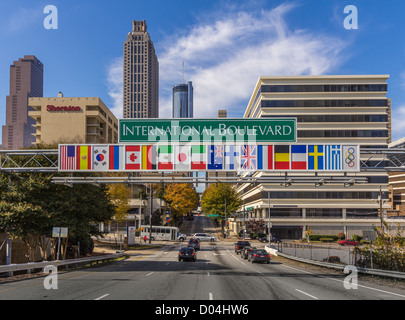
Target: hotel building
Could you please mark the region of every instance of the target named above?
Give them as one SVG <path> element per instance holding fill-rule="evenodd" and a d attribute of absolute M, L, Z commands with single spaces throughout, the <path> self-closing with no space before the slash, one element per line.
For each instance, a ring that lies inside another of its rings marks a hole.
<path fill-rule="evenodd" d="M 111 144 L 118 143 L 118 120 L 100 98 L 96 97 L 63 97 L 63 94 L 59 93 L 58 97 L 30 98 L 28 104 L 33 110 L 29 112 L 29 116 L 37 122 L 34 125 L 34 143 L 58 144 L 65 143 L 87 143 L 92 144 L 107 143 Z"/>
<path fill-rule="evenodd" d="M 297 144 L 357 144 L 363 149 L 374 147 L 379 148 L 387 148 L 391 138 L 391 109 L 390 100 L 387 96 L 387 75 L 364 75 L 360 76 L 300 76 L 260 77 L 256 84 L 243 118 L 256 118 L 293 117 L 297 118 Z M 317 184 L 313 183 L 284 185 L 276 184 L 240 184 L 237 191 L 242 195 L 247 212 L 246 219 L 262 219 L 268 222 L 270 208 L 271 234 L 280 238 L 299 239 L 305 236 L 307 225 L 313 234 L 326 234 L 335 235 L 341 231 L 349 238 L 354 234 L 362 235 L 362 230 L 368 230 L 373 225 L 380 225 L 379 213 L 386 215 L 386 210 L 390 208 L 388 201 L 388 172 L 378 172 L 362 171 L 349 174 L 367 178 L 368 183 L 345 185 L 341 183 Z M 253 176 L 284 176 L 285 173 L 257 172 Z M 243 220 L 239 218 L 231 223 L 234 231 L 239 232 Z M 297 174 L 289 171 L 288 175 L 313 177 L 317 174 L 306 172 Z M 344 173 L 321 172 L 317 176 L 343 176 Z M 367 161 L 368 155 L 361 154 L 361 160 Z M 383 193 L 379 202 L 380 187 Z"/>
<path fill-rule="evenodd" d="M 133 31 L 127 34 L 127 39 L 124 43 L 124 52 L 123 56 L 124 66 L 123 91 L 123 118 L 159 118 L 159 65 L 154 46 L 147 31 L 147 26 L 145 20 L 139 21 L 133 20 Z"/>

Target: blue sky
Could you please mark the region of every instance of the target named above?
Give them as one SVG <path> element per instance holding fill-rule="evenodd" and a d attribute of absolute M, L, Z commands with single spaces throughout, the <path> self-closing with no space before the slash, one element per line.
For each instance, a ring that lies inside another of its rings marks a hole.
<path fill-rule="evenodd" d="M 59 91 L 70 97 L 99 96 L 119 118 L 122 114 L 122 59 L 123 43 L 132 27 L 132 20 L 146 20 L 160 63 L 160 117 L 171 117 L 171 87 L 182 81 L 182 62 L 185 62 L 185 81 L 193 81 L 195 97 L 195 117 L 216 117 L 217 109 L 228 109 L 228 117 L 241 117 L 259 76 L 275 75 L 324 74 L 390 74 L 388 97 L 392 98 L 393 140 L 405 137 L 405 122 L 400 120 L 405 114 L 405 43 L 403 34 L 405 29 L 405 1 L 401 0 L 298 0 L 294 1 L 260 0 L 245 1 L 197 0 L 151 0 L 147 1 L 131 0 L 90 0 L 50 1 L 15 0 L 0 2 L 0 124 L 5 125 L 5 109 L 6 97 L 9 93 L 9 65 L 25 55 L 35 54 L 45 65 L 44 86 L 44 96 L 56 96 Z M 343 11 L 346 5 L 355 5 L 358 10 L 358 30 L 346 30 L 342 23 L 347 15 Z M 47 15 L 42 12 L 47 5 L 54 5 L 58 10 L 58 30 L 46 30 L 42 23 Z"/>

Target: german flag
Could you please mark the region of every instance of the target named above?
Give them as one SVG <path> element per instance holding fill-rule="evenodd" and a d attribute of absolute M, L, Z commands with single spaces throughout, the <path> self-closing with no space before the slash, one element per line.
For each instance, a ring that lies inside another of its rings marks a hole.
<path fill-rule="evenodd" d="M 275 145 L 274 148 L 274 169 L 277 170 L 289 170 L 290 168 L 290 146 L 288 145 Z"/>

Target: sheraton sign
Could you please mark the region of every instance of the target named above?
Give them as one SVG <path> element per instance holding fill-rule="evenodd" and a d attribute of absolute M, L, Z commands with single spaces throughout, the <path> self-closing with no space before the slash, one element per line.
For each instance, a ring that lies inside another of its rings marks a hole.
<path fill-rule="evenodd" d="M 217 142 L 238 143 L 253 142 L 296 142 L 296 118 L 287 118 L 281 119 L 277 118 L 267 119 L 189 119 L 119 119 L 119 143 L 125 143 L 132 142 L 136 143 L 143 142 L 194 142 L 198 143 Z"/>
<path fill-rule="evenodd" d="M 76 112 L 81 111 L 81 108 L 78 106 L 61 106 L 47 105 L 46 109 L 50 112 L 60 111 L 71 112 Z"/>

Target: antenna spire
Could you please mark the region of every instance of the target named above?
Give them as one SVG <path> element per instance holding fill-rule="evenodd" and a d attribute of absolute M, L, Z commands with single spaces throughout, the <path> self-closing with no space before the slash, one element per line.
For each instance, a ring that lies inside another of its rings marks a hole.
<path fill-rule="evenodd" d="M 182 63 L 182 81 L 184 85 L 184 60 Z"/>

